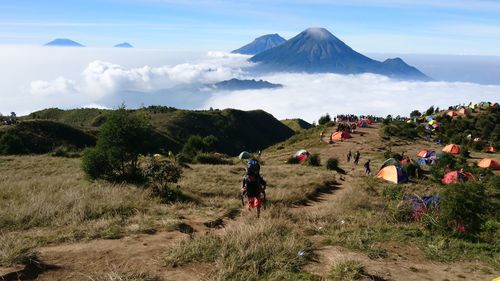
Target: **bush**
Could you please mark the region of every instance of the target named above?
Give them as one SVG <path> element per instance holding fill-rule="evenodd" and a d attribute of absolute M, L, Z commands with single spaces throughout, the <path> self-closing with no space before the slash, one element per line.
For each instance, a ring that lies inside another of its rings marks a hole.
<path fill-rule="evenodd" d="M 402 165 L 402 168 L 410 178 L 416 178 L 420 177 L 421 173 L 421 170 L 419 166 L 411 163 L 406 164 Z"/>
<path fill-rule="evenodd" d="M 328 113 L 325 115 L 320 117 L 318 121 L 319 126 L 320 125 L 323 125 L 328 123 L 331 122 L 331 119 L 329 114 Z"/>
<path fill-rule="evenodd" d="M 450 230 L 456 233 L 465 234 L 475 234 L 479 232 L 484 222 L 484 215 L 487 209 L 488 203 L 488 197 L 487 197 L 482 184 L 475 182 L 466 182 L 468 183 L 450 185 L 446 186 L 441 194 L 440 215 L 439 219 L 442 227 L 446 230 Z M 462 224 L 464 229 L 462 231 L 461 229 Z"/>
<path fill-rule="evenodd" d="M 401 154 L 394 152 L 389 151 L 385 151 L 384 154 L 385 159 L 393 158 L 394 159 L 398 161 L 400 161 L 404 158 L 403 157 Z"/>
<path fill-rule="evenodd" d="M 291 157 L 286 160 L 286 164 L 299 164 L 300 162 L 301 161 L 297 158 L 292 156 L 293 157 Z"/>
<path fill-rule="evenodd" d="M 465 158 L 469 158 L 470 157 L 470 153 L 468 149 L 465 147 L 463 147 L 460 152 L 460 156 Z"/>
<path fill-rule="evenodd" d="M 207 153 L 203 153 L 199 154 L 195 157 L 194 162 L 201 164 L 221 165 L 229 165 L 233 164 L 232 162 L 226 159 L 222 158 L 223 157 L 218 155 Z"/>
<path fill-rule="evenodd" d="M 185 156 L 188 161 L 193 161 L 198 154 L 202 153 L 213 152 L 217 146 L 218 140 L 216 136 L 210 135 L 203 138 L 203 137 L 196 135 L 189 137 L 189 138 L 182 148 L 181 153 Z"/>
<path fill-rule="evenodd" d="M 25 153 L 25 149 L 22 140 L 16 135 L 12 133 L 8 132 L 5 132 L 0 138 L 0 154 L 21 154 Z"/>
<path fill-rule="evenodd" d="M 144 170 L 144 175 L 147 179 L 149 183 L 152 188 L 153 195 L 159 197 L 163 203 L 178 201 L 187 201 L 189 198 L 180 191 L 179 187 L 173 188 L 169 185 L 172 183 L 177 183 L 180 178 L 182 174 L 182 170 L 180 166 L 167 160 L 159 160 L 153 157 L 151 157 L 148 162 L 147 166 Z"/>
<path fill-rule="evenodd" d="M 80 154 L 76 152 L 72 152 L 71 149 L 70 149 L 66 147 L 58 147 L 52 151 L 51 156 L 56 157 L 75 158 L 81 157 L 80 156 Z"/>
<path fill-rule="evenodd" d="M 339 161 L 337 158 L 331 158 L 327 159 L 326 165 L 326 169 L 329 170 L 336 170 L 340 167 L 338 167 Z"/>
<path fill-rule="evenodd" d="M 147 154 L 151 149 L 151 145 L 150 140 L 152 135 L 152 131 L 151 127 L 144 118 L 129 115 L 123 106 L 122 107 L 117 110 L 109 114 L 106 122 L 102 125 L 98 135 L 97 146 L 93 149 L 87 149 L 83 156 L 83 169 L 91 179 L 99 178 L 103 178 L 115 180 L 138 180 L 142 177 L 139 167 L 138 156 L 141 154 Z"/>
<path fill-rule="evenodd" d="M 319 154 L 311 154 L 313 155 L 309 155 L 309 156 L 305 162 L 307 165 L 312 166 L 319 166 L 321 165 L 320 161 L 320 157 Z"/>

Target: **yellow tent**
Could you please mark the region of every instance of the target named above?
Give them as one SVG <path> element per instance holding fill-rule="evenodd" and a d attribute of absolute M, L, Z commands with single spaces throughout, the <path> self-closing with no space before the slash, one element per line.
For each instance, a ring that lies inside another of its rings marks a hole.
<path fill-rule="evenodd" d="M 427 123 L 430 125 L 434 125 L 439 123 L 435 120 L 432 120 Z"/>

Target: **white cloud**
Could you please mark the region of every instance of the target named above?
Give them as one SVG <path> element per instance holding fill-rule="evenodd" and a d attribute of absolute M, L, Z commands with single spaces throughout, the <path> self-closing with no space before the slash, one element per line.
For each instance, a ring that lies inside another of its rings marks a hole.
<path fill-rule="evenodd" d="M 407 115 L 414 109 L 424 110 L 433 105 L 443 108 L 460 103 L 477 102 L 483 100 L 496 100 L 500 91 L 500 86 L 487 86 L 470 83 L 426 82 L 396 81 L 383 76 L 371 74 L 356 75 L 316 74 L 290 74 L 284 73 L 262 77 L 270 82 L 283 84 L 285 87 L 278 89 L 226 92 L 213 94 L 211 98 L 207 100 L 203 108 L 238 108 L 247 110 L 254 109 L 262 109 L 269 112 L 279 119 L 288 118 L 302 118 L 310 122 L 314 121 L 326 113 L 333 115 L 344 113 L 365 114 L 372 114 L 380 116 L 393 115 Z"/>
<path fill-rule="evenodd" d="M 47 81 L 39 80 L 31 82 L 30 86 L 30 90 L 31 94 L 39 96 L 60 95 L 73 94 L 79 91 L 75 81 L 66 79 L 63 77 L 59 77 L 52 81 Z"/>

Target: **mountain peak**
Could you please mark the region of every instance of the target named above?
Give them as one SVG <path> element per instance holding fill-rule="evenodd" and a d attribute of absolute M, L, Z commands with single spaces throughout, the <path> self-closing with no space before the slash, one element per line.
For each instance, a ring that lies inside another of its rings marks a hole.
<path fill-rule="evenodd" d="M 130 43 L 126 42 L 125 42 L 118 44 L 113 47 L 120 48 L 133 48 L 133 47 Z"/>
<path fill-rule="evenodd" d="M 334 38 L 333 34 L 328 31 L 327 29 L 318 27 L 310 27 L 302 32 L 302 34 L 307 35 L 313 39 L 322 40 L 332 38 Z"/>
<path fill-rule="evenodd" d="M 270 49 L 280 45 L 287 41 L 276 33 L 274 34 L 269 34 L 261 36 L 257 38 L 252 42 L 238 49 L 232 51 L 232 53 L 236 53 L 250 55 L 254 55 Z"/>
<path fill-rule="evenodd" d="M 84 45 L 70 39 L 64 38 L 58 38 L 54 40 L 45 44 L 44 46 L 56 46 L 73 47 L 84 47 Z"/>

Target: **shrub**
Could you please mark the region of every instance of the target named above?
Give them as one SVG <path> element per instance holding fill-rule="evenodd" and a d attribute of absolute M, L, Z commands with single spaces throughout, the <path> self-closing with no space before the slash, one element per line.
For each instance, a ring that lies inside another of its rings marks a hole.
<path fill-rule="evenodd" d="M 331 122 L 331 119 L 329 114 L 328 113 L 325 115 L 320 117 L 318 121 L 319 126 L 320 125 L 323 125 L 328 123 Z"/>
<path fill-rule="evenodd" d="M 292 156 L 293 157 L 291 157 L 286 160 L 286 164 L 299 164 L 300 162 L 301 161 L 297 158 Z"/>
<path fill-rule="evenodd" d="M 339 162 L 337 158 L 331 158 L 327 159 L 326 165 L 326 169 L 329 170 L 336 170 L 340 167 L 338 167 Z"/>
<path fill-rule="evenodd" d="M 411 163 L 406 164 L 402 165 L 402 168 L 410 178 L 416 178 L 420 177 L 421 173 L 421 170 L 419 166 Z"/>
<path fill-rule="evenodd" d="M 158 160 L 153 157 L 151 157 L 144 171 L 144 176 L 148 179 L 150 183 L 154 184 L 155 186 L 162 187 L 166 186 L 170 183 L 177 183 L 180 178 L 182 174 L 182 169 L 177 165 L 167 160 Z"/>
<path fill-rule="evenodd" d="M 463 158 L 468 158 L 470 157 L 470 153 L 468 149 L 469 148 L 463 147 L 460 152 L 460 156 L 465 157 Z"/>
<path fill-rule="evenodd" d="M 0 136 L 0 154 L 21 154 L 25 153 L 25 149 L 22 140 L 16 135 L 12 133 L 8 132 L 7 132 Z"/>
<path fill-rule="evenodd" d="M 487 209 L 488 203 L 488 198 L 485 193 L 483 185 L 476 182 L 466 182 L 468 183 L 450 185 L 446 186 L 441 194 L 440 215 L 439 219 L 442 227 L 446 230 L 450 230 L 456 233 L 466 232 L 463 234 L 474 234 L 480 231 L 484 221 L 484 215 Z M 461 229 L 462 224 L 464 229 L 462 231 Z"/>
<path fill-rule="evenodd" d="M 36 252 L 34 251 L 35 243 L 22 238 L 18 235 L 14 234 L 0 234 L 0 266 L 10 266 L 18 264 L 27 264 L 31 260 L 36 259 Z"/>
<path fill-rule="evenodd" d="M 129 115 L 123 106 L 117 110 L 109 114 L 106 122 L 102 125 L 98 135 L 97 146 L 83 154 L 83 168 L 89 178 L 104 178 L 118 180 L 136 180 L 140 179 L 141 175 L 139 168 L 138 156 L 141 154 L 147 154 L 151 149 L 151 145 L 150 140 L 152 135 L 152 131 L 151 127 L 144 118 Z"/>
<path fill-rule="evenodd" d="M 307 165 L 312 166 L 319 166 L 321 165 L 320 161 L 320 157 L 319 154 L 311 154 L 307 159 L 306 161 L 305 161 Z"/>
<path fill-rule="evenodd" d="M 388 151 L 385 151 L 384 154 L 385 159 L 393 158 L 398 161 L 400 161 L 404 158 L 403 157 L 401 154 L 394 152 Z"/>
<path fill-rule="evenodd" d="M 221 157 L 223 156 L 207 153 L 201 153 L 196 156 L 194 160 L 197 163 L 202 164 L 221 165 L 228 165 L 232 164 L 232 162 L 223 158 Z"/>

